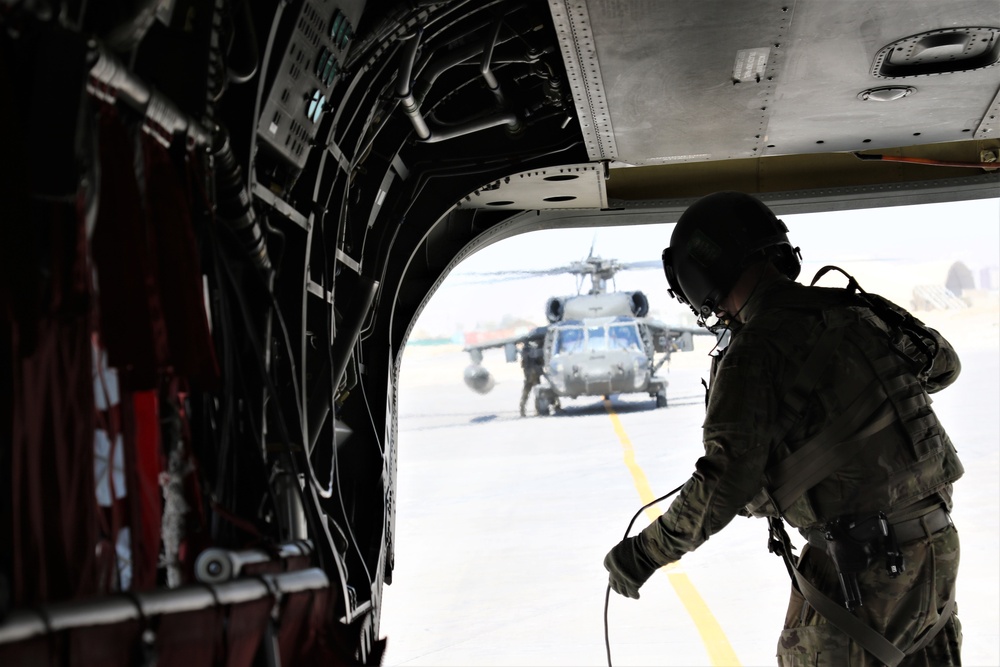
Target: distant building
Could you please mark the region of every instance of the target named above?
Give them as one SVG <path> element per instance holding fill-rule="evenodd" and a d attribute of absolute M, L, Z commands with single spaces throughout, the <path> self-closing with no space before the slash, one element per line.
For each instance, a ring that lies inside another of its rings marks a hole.
<path fill-rule="evenodd" d="M 972 272 L 964 263 L 959 261 L 954 263 L 949 269 L 945 284 L 948 290 L 955 296 L 961 297 L 964 291 L 968 290 L 972 290 L 976 287 Z"/>
<path fill-rule="evenodd" d="M 990 291 L 1000 289 L 1000 267 L 994 266 L 992 267 L 985 267 L 980 270 L 980 289 Z"/>

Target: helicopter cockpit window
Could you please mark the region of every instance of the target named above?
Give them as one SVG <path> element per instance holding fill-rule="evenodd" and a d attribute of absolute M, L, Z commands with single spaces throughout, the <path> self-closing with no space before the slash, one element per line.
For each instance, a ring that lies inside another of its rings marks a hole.
<path fill-rule="evenodd" d="M 584 338 L 584 333 L 583 328 L 569 327 L 560 329 L 553 350 L 553 355 L 573 353 L 583 350 Z"/>
<path fill-rule="evenodd" d="M 606 329 L 603 325 L 596 327 L 589 327 L 587 330 L 587 351 L 603 351 L 607 349 L 606 336 Z"/>
<path fill-rule="evenodd" d="M 620 325 L 611 325 L 609 329 L 608 348 L 614 350 L 633 350 L 642 351 L 642 346 L 637 329 L 634 325 L 628 324 L 622 324 Z"/>

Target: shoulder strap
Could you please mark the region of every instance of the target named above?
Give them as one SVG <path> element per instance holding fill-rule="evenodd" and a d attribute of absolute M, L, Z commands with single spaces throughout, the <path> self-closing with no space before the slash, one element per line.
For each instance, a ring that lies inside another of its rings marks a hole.
<path fill-rule="evenodd" d="M 905 353 L 895 345 L 892 346 L 895 351 L 913 365 L 915 373 L 922 379 L 926 379 L 934 363 L 938 350 L 934 337 L 926 327 L 912 316 L 909 312 L 896 306 L 884 298 L 876 294 L 871 294 L 862 289 L 856 279 L 841 268 L 830 264 L 819 269 L 810 283 L 810 287 L 830 271 L 838 271 L 849 280 L 845 290 L 849 293 L 858 297 L 885 325 L 890 330 L 894 342 L 905 336 L 912 344 L 922 358 L 915 358 Z"/>
<path fill-rule="evenodd" d="M 851 460 L 860 452 L 868 438 L 892 424 L 896 419 L 896 415 L 878 381 L 873 381 L 858 396 L 838 419 L 768 471 L 768 479 L 775 488 L 771 495 L 782 515 L 800 496 Z"/>

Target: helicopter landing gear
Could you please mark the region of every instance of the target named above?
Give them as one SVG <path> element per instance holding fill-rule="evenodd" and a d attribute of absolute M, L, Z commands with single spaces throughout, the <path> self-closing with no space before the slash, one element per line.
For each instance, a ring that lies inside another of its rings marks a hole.
<path fill-rule="evenodd" d="M 654 384 L 651 383 L 650 389 L 655 391 L 650 391 L 650 396 L 654 398 L 656 408 L 663 408 L 667 407 L 667 383 L 662 380 Z"/>
<path fill-rule="evenodd" d="M 667 407 L 667 398 L 665 389 L 661 389 L 655 396 L 656 406 L 658 408 L 663 408 Z"/>

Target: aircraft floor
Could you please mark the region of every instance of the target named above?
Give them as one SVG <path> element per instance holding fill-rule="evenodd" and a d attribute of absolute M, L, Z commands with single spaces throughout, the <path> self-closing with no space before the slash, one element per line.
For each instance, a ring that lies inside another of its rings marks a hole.
<path fill-rule="evenodd" d="M 622 535 L 632 514 L 641 506 L 640 490 L 646 484 L 655 498 L 684 482 L 701 452 L 700 431 L 704 405 L 700 377 L 707 377 L 707 358 L 698 351 L 675 356 L 668 374 L 670 407 L 657 410 L 646 395 L 614 397 L 610 404 L 620 426 L 600 398 L 568 401 L 564 415 L 519 418 L 520 373 L 516 364 L 504 364 L 500 350 L 484 361 L 499 381 L 490 395 L 475 395 L 464 387 L 460 375 L 468 357 L 455 348 L 409 348 L 403 360 L 400 391 L 398 499 L 394 584 L 385 588 L 381 635 L 389 637 L 385 665 L 606 665 L 602 617 L 607 576 L 601 560 Z M 660 571 L 643 587 L 640 601 L 612 595 L 609 616 L 612 657 L 615 665 L 771 665 L 790 584 L 780 559 L 766 552 L 766 522 L 739 517 L 670 572 Z M 1000 368 L 996 324 L 988 332 L 970 332 L 956 341 L 965 366 L 959 383 L 934 397 L 936 409 L 958 449 L 968 473 L 956 486 L 955 522 L 963 537 L 958 602 L 964 633 L 963 661 L 969 665 L 1000 665 L 1000 462 Z M 641 515 L 633 532 L 647 525 L 650 519 Z"/>

